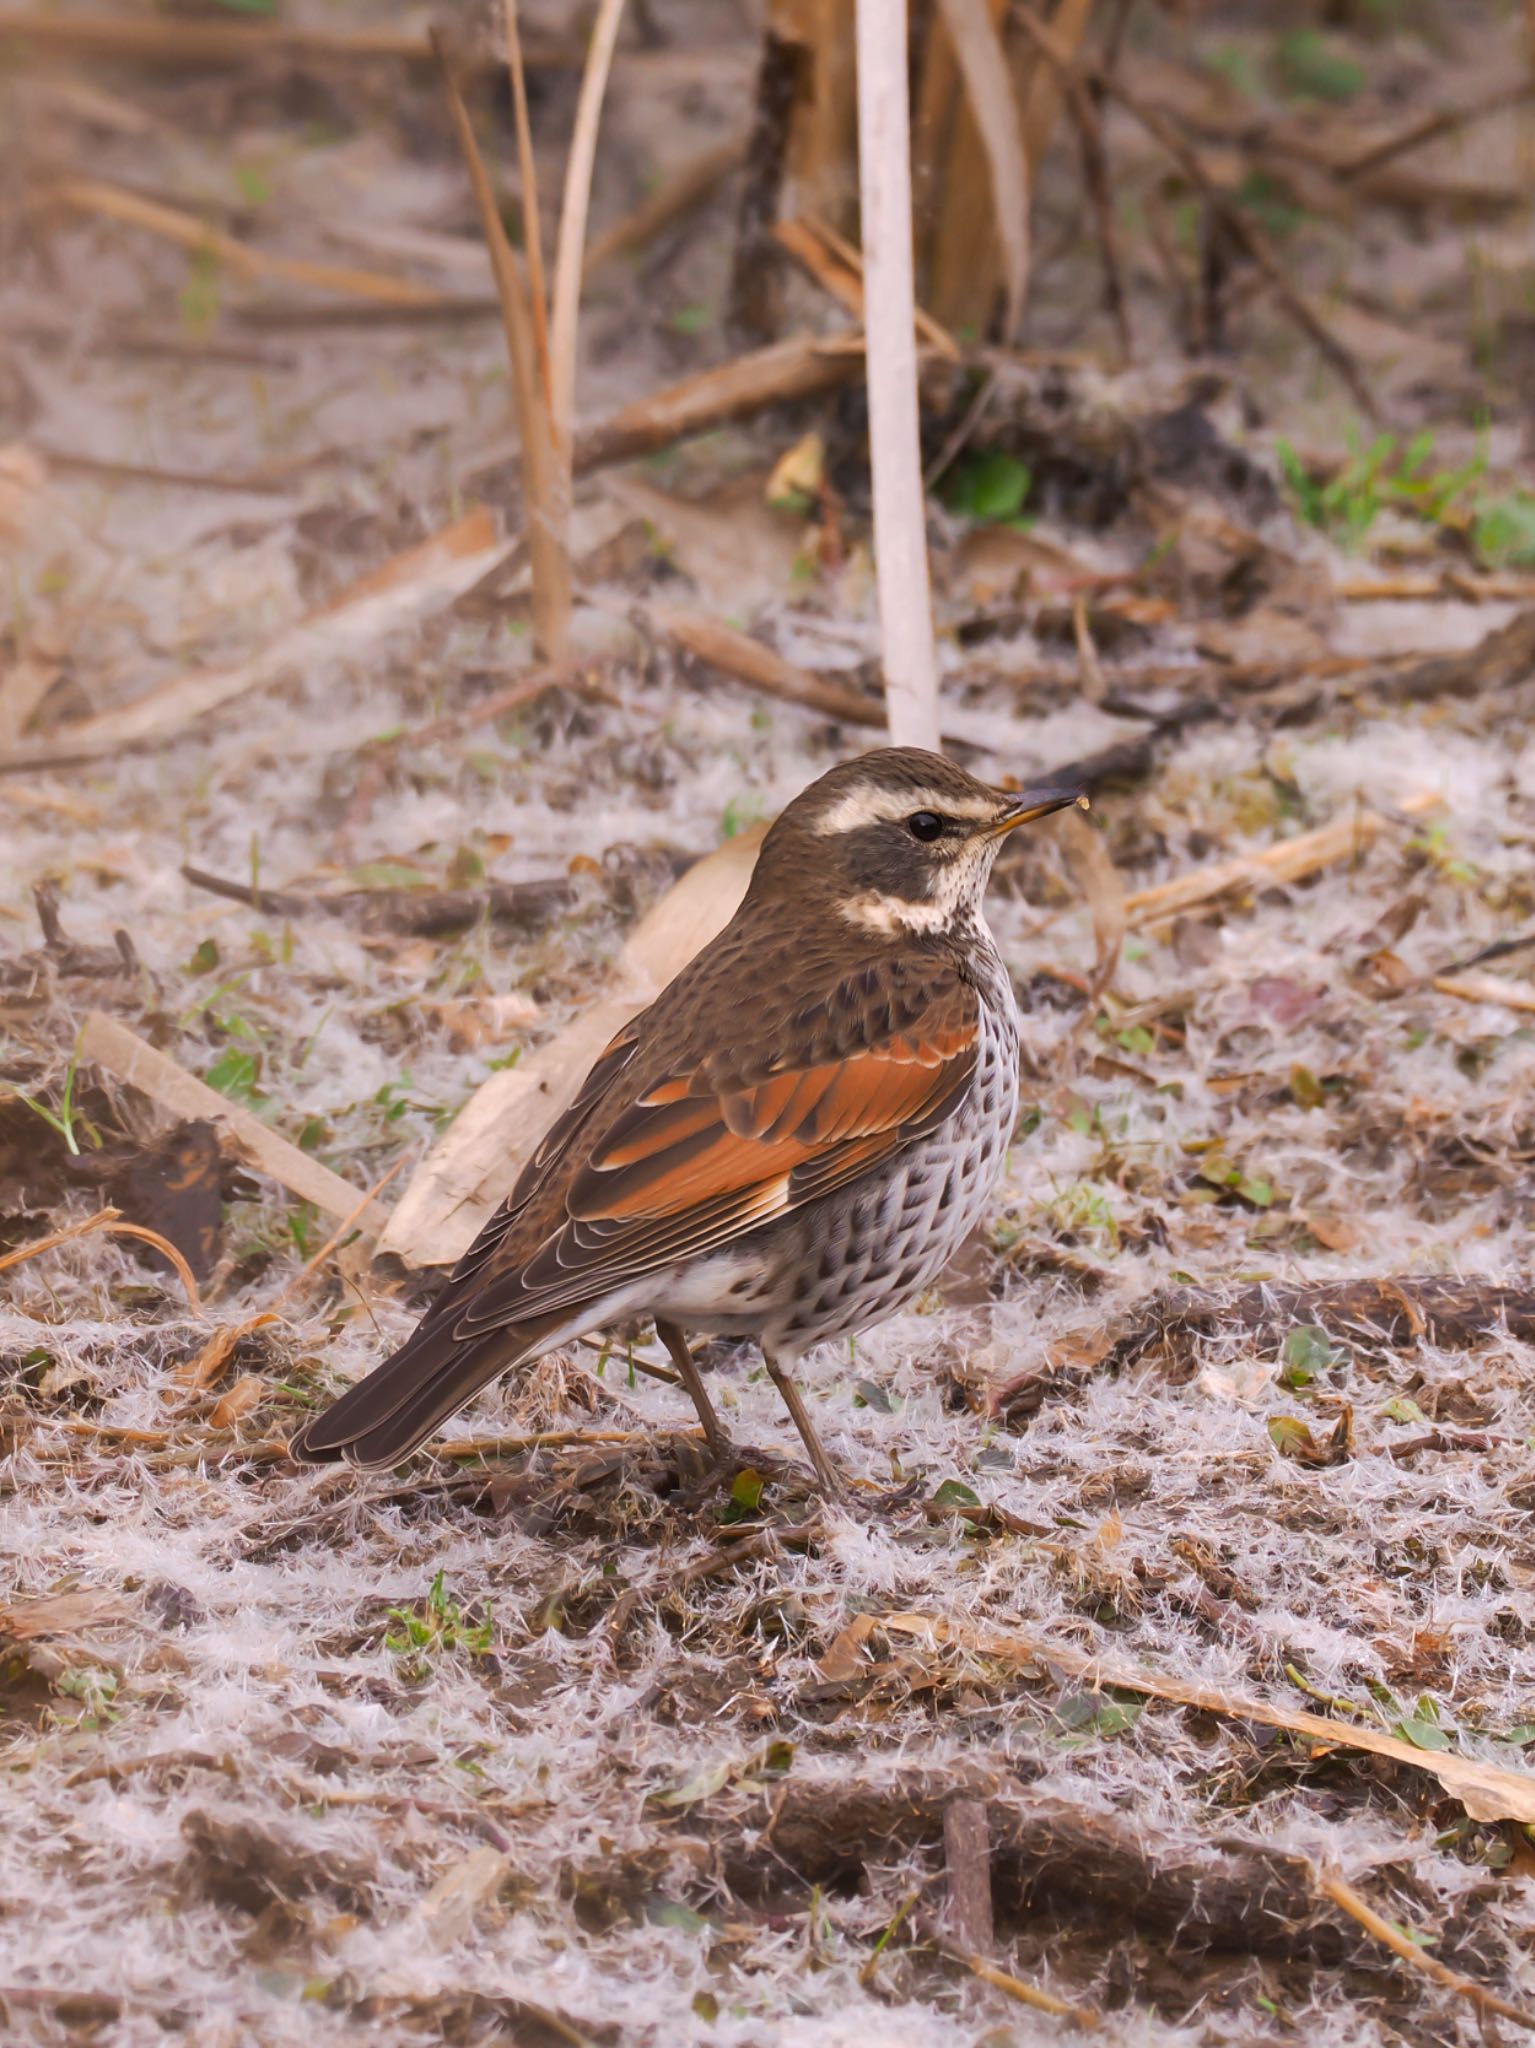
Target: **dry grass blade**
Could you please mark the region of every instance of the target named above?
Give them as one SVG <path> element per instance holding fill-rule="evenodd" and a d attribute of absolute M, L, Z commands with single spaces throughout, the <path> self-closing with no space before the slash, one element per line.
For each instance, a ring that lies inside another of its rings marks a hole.
<path fill-rule="evenodd" d="M 819 217 L 803 215 L 774 224 L 773 237 L 820 285 L 862 325 L 865 317 L 864 269 L 862 254 Z M 927 344 L 952 361 L 959 361 L 962 351 L 952 335 L 919 304 L 913 317 L 917 333 Z"/>
<path fill-rule="evenodd" d="M 554 271 L 551 316 L 551 401 L 555 435 L 567 448 L 572 438 L 580 298 L 586 228 L 601 111 L 625 0 L 601 0 L 593 29 L 569 148 Z"/>
<path fill-rule="evenodd" d="M 198 1393 L 213 1385 L 223 1373 L 241 1340 L 248 1335 L 279 1320 L 272 1311 L 263 1311 L 236 1323 L 219 1328 L 192 1358 L 178 1367 L 172 1377 L 172 1384 L 183 1393 Z"/>
<path fill-rule="evenodd" d="M 745 158 L 746 141 L 737 138 L 712 146 L 693 158 L 630 212 L 587 243 L 581 270 L 585 281 L 604 265 L 645 245 L 665 229 L 711 196 Z"/>
<path fill-rule="evenodd" d="M 239 697 L 356 650 L 464 593 L 510 550 L 499 538 L 494 514 L 479 507 L 426 541 L 393 557 L 351 585 L 337 600 L 282 632 L 254 657 L 228 668 L 191 670 L 157 685 L 120 708 L 66 724 L 45 739 L 0 751 L 0 772 L 86 761 L 141 743 L 179 737 L 187 726 Z"/>
<path fill-rule="evenodd" d="M 1367 809 L 1296 837 L 1279 842 L 1255 854 L 1224 861 L 1125 896 L 1124 913 L 1131 929 L 1165 920 L 1242 888 L 1295 882 L 1338 860 L 1356 856 L 1371 847 L 1388 821 Z M 1435 794 L 1423 793 L 1405 799 L 1399 807 L 1406 816 L 1419 816 L 1437 807 L 1442 800 Z"/>
<path fill-rule="evenodd" d="M 1498 975 L 1480 972 L 1462 972 L 1434 976 L 1432 985 L 1436 991 L 1465 1001 L 1498 1004 L 1517 1011 L 1535 1012 L 1535 983 L 1511 980 Z"/>
<path fill-rule="evenodd" d="M 867 321 L 867 365 L 876 573 L 889 732 L 892 743 L 939 749 L 938 677 L 930 594 L 918 405 L 907 60 L 906 0 L 858 0 L 856 14 L 860 193 Z"/>
<path fill-rule="evenodd" d="M 72 178 L 53 188 L 51 196 L 69 207 L 136 226 L 196 252 L 210 254 L 245 278 L 273 277 L 387 305 L 438 306 L 447 303 L 445 295 L 434 288 L 379 273 L 279 256 L 254 248 L 180 210 L 144 198 L 133 192 L 101 181 Z"/>
<path fill-rule="evenodd" d="M 591 1446 L 649 1445 L 654 1443 L 658 1432 L 654 1429 L 571 1429 L 546 1430 L 520 1434 L 484 1436 L 442 1440 L 431 1445 L 432 1455 L 445 1459 L 478 1459 L 513 1456 L 529 1450 Z M 671 1435 L 701 1436 L 701 1430 L 690 1426 L 666 1432 Z"/>
<path fill-rule="evenodd" d="M 21 656 L 0 677 L 0 750 L 20 742 L 27 726 L 60 676 L 61 670 L 56 664 Z"/>
<path fill-rule="evenodd" d="M 1049 149 L 1059 121 L 1063 100 L 1093 12 L 1094 0 L 1062 0 L 1054 12 L 1049 26 L 1055 52 L 1064 60 L 1065 69 L 1051 62 L 1030 80 L 1025 116 L 1026 145 L 1031 173 L 1037 171 Z"/>
<path fill-rule="evenodd" d="M 1096 2030 L 1102 2023 L 1101 2016 L 1091 2009 L 1076 2006 L 1024 1980 L 977 1955 L 949 1949 L 955 1960 L 961 1961 L 977 1979 L 1027 2007 L 1070 2022 L 1085 2030 Z"/>
<path fill-rule="evenodd" d="M 329 1215 L 355 1219 L 359 1195 L 352 1185 L 270 1129 L 263 1121 L 194 1077 L 112 1017 L 96 1010 L 87 1015 L 79 1040 L 80 1058 L 100 1065 L 180 1119 L 213 1121 L 236 1156 Z M 364 1212 L 364 1227 L 376 1231 L 384 1219 L 372 1210 Z"/>
<path fill-rule="evenodd" d="M 130 18 L 73 14 L 7 13 L 0 24 L 4 39 L 59 51 L 67 55 L 117 57 L 184 68 L 220 62 L 263 60 L 282 55 L 355 62 L 381 57 L 421 65 L 433 60 L 429 40 L 419 32 L 380 28 L 340 30 L 271 21 L 221 22 L 184 16 Z M 573 44 L 546 39 L 524 51 L 528 62 L 540 68 L 579 61 Z M 495 61 L 487 55 L 475 58 L 476 68 L 487 69 Z"/>
<path fill-rule="evenodd" d="M 886 722 L 883 708 L 877 700 L 816 676 L 755 639 L 702 614 L 667 609 L 655 614 L 657 623 L 682 647 L 695 657 L 782 701 L 791 702 L 863 728 L 878 728 Z"/>
<path fill-rule="evenodd" d="M 469 173 L 493 267 L 508 346 L 527 497 L 528 541 L 532 567 L 535 634 L 545 659 L 563 661 L 567 650 L 572 601 L 572 575 L 569 551 L 569 470 L 556 444 L 554 415 L 540 367 L 537 337 L 527 284 L 503 226 L 493 190 L 445 44 L 439 44 L 440 71 L 455 132 Z"/>
<path fill-rule="evenodd" d="M 11 1269 L 79 1237 L 110 1227 L 120 1217 L 120 1211 L 109 1207 L 80 1222 L 67 1226 L 0 1256 L 0 1273 Z"/>
<path fill-rule="evenodd" d="M 67 1227 L 0 1257 L 0 1272 L 19 1265 L 61 1245 L 86 1235 L 101 1232 L 114 1236 L 129 1237 L 150 1245 L 172 1265 L 186 1292 L 190 1307 L 199 1315 L 203 1312 L 200 1291 L 185 1257 L 177 1247 L 157 1231 L 122 1219 L 120 1211 L 109 1207 L 78 1224 Z"/>
<path fill-rule="evenodd" d="M 549 351 L 547 286 L 543 256 L 541 206 L 527 97 L 523 49 L 516 0 L 505 0 L 505 32 L 522 195 L 522 212 L 530 295 L 538 363 L 546 403 L 552 403 L 552 377 Z"/>
<path fill-rule="evenodd" d="M 1077 810 L 1067 810 L 1056 823 L 1072 878 L 1086 897 L 1092 920 L 1095 945 L 1095 966 L 1081 1029 L 1091 1030 L 1100 999 L 1112 983 L 1118 967 L 1127 926 L 1126 897 L 1122 880 L 1109 854 L 1103 835 Z"/>
<path fill-rule="evenodd" d="M 1018 1664 L 1046 1663 L 1064 1674 L 1088 1680 L 1096 1688 L 1115 1688 L 1195 1708 L 1227 1719 L 1242 1720 L 1287 1731 L 1334 1748 L 1352 1749 L 1386 1757 L 1428 1773 L 1477 1820 L 1535 1822 L 1535 1776 L 1446 1752 L 1427 1751 L 1376 1728 L 1345 1723 L 1103 1658 L 1056 1640 L 953 1621 L 934 1613 L 903 1613 L 883 1616 L 877 1625 L 886 1630 L 964 1649 L 980 1656 Z"/>
<path fill-rule="evenodd" d="M 1535 2031 L 1535 2009 L 1516 2004 L 1447 1966 L 1392 1922 L 1377 1913 L 1350 1883 L 1336 1873 L 1318 1872 L 1317 1890 L 1411 1967 L 1441 1987 L 1471 2001 L 1482 2015 L 1503 2017 Z"/>
<path fill-rule="evenodd" d="M 1030 168 L 1017 104 L 1000 36 L 986 0 L 940 0 L 940 8 L 985 152 L 991 184 L 994 228 L 1001 251 L 1004 293 L 1003 342 L 1015 342 L 1021 324 L 1030 266 Z"/>
<path fill-rule="evenodd" d="M 323 1264 L 334 1253 L 351 1231 L 359 1227 L 362 1219 L 382 1192 L 399 1175 L 410 1155 L 404 1152 L 358 1201 L 352 1212 L 341 1219 L 334 1231 L 290 1280 L 277 1298 L 279 1305 L 301 1289 Z"/>

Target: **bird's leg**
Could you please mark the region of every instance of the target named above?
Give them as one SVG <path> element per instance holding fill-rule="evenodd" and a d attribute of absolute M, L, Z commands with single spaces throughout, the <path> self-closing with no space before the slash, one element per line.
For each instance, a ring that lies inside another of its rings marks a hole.
<path fill-rule="evenodd" d="M 722 1425 L 684 1335 L 676 1325 L 657 1318 L 655 1325 L 657 1333 L 670 1355 L 701 1422 L 708 1446 L 716 1461 L 722 1463 L 731 1455 L 733 1446 Z"/>
<path fill-rule="evenodd" d="M 808 1452 L 822 1492 L 829 1500 L 840 1501 L 847 1497 L 843 1480 L 824 1449 L 799 1390 L 769 1351 L 764 1348 L 763 1356 L 769 1374 L 786 1406 Z"/>

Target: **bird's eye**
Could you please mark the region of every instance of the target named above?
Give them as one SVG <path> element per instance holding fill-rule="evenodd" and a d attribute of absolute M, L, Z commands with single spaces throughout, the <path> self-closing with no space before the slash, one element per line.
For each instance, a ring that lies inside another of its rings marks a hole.
<path fill-rule="evenodd" d="M 944 832 L 944 821 L 940 816 L 929 811 L 919 811 L 906 819 L 906 827 L 913 837 L 923 842 L 936 841 Z"/>

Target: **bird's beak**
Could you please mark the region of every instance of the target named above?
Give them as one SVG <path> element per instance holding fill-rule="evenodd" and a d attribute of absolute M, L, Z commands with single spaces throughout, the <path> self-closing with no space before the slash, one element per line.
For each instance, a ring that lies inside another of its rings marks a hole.
<path fill-rule="evenodd" d="M 1074 805 L 1084 810 L 1089 808 L 1088 798 L 1080 786 L 1051 787 L 1042 786 L 1016 793 L 1004 793 L 1008 808 L 989 829 L 990 836 L 1000 836 L 1021 825 Z"/>

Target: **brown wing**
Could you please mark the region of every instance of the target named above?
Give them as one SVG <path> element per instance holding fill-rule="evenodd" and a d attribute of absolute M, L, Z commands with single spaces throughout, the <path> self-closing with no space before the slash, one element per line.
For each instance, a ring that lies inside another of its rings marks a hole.
<path fill-rule="evenodd" d="M 978 1025 L 976 992 L 947 961 L 933 963 L 921 1014 L 890 1031 L 880 1004 L 864 1009 L 872 1027 L 866 1041 L 833 1058 L 780 1065 L 758 1080 L 736 1078 L 753 1070 L 749 1049 L 731 1048 L 736 1073 L 720 1074 L 715 1057 L 660 1077 L 608 1119 L 568 1182 L 561 1218 L 542 1243 L 511 1266 L 492 1250 L 452 1288 L 455 1334 L 463 1339 L 575 1306 L 645 1274 L 703 1254 L 867 1172 L 900 1146 L 945 1120 L 962 1097 L 974 1071 Z M 524 1233 L 508 1229 L 505 1249 Z"/>
<path fill-rule="evenodd" d="M 606 1047 L 572 1106 L 546 1135 L 506 1205 L 490 1220 L 407 1345 L 302 1431 L 292 1448 L 308 1460 L 344 1455 L 369 1466 L 393 1463 L 489 1379 L 637 1279 L 716 1249 L 869 1171 L 899 1147 L 941 1123 L 958 1104 L 975 1070 L 979 1015 L 976 993 L 946 954 L 895 954 L 847 973 L 828 973 L 814 1002 L 760 962 L 756 988 L 732 1017 L 728 1047 L 701 1041 L 696 991 L 678 982 Z M 708 968 L 724 974 L 731 962 L 716 953 Z"/>

